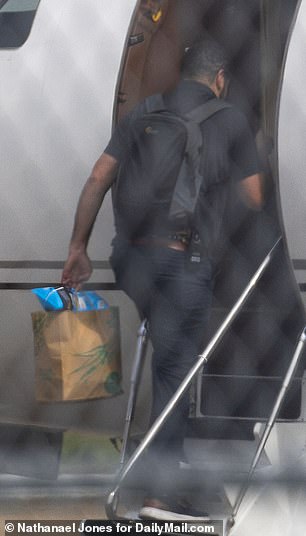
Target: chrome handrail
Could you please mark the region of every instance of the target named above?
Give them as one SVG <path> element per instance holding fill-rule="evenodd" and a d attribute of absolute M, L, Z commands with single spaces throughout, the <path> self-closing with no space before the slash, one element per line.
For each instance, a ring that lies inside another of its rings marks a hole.
<path fill-rule="evenodd" d="M 273 406 L 270 416 L 265 426 L 264 431 L 260 440 L 251 464 L 251 466 L 243 486 L 235 501 L 230 519 L 228 520 L 227 529 L 228 533 L 233 526 L 234 526 L 236 517 L 249 486 L 251 480 L 261 455 L 269 437 L 270 433 L 279 413 L 287 391 L 290 385 L 305 347 L 306 339 L 306 328 L 305 326 L 301 333 L 292 358 L 282 383 L 281 388 Z"/>
<path fill-rule="evenodd" d="M 118 495 L 121 483 L 125 478 L 131 469 L 155 437 L 190 385 L 193 379 L 204 364 L 206 364 L 210 356 L 216 348 L 245 303 L 253 291 L 261 277 L 270 263 L 277 247 L 283 238 L 279 237 L 252 277 L 237 301 L 202 353 L 198 356 L 198 360 L 189 372 L 161 413 L 149 430 L 126 464 L 122 469 L 119 475 L 118 481 L 113 490 L 109 493 L 105 507 L 108 519 L 115 519 L 119 499 Z"/>

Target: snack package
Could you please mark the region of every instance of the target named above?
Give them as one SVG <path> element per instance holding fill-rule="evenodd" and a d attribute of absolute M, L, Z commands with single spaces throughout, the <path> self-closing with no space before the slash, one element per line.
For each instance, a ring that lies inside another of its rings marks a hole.
<path fill-rule="evenodd" d="M 91 291 L 80 291 L 75 293 L 77 301 L 76 310 L 80 311 L 103 310 L 108 309 L 109 305 L 100 295 L 95 292 Z"/>
<path fill-rule="evenodd" d="M 109 308 L 109 304 L 98 294 L 92 291 L 80 291 L 78 292 L 73 289 L 69 289 L 61 286 L 57 287 L 45 287 L 32 289 L 32 291 L 38 298 L 45 311 L 60 311 L 64 310 L 81 311 L 104 310 Z"/>

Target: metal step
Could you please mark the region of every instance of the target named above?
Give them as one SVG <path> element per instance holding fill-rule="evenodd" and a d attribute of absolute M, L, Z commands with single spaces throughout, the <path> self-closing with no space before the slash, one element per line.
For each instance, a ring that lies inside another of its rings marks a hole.
<path fill-rule="evenodd" d="M 186 438 L 184 449 L 188 460 L 192 469 L 214 475 L 214 478 L 227 478 L 231 475 L 235 475 L 248 472 L 259 442 L 259 438 L 255 437 L 254 441 L 232 440 L 209 440 Z M 270 460 L 264 451 L 258 465 L 258 471 L 262 468 L 271 466 Z"/>

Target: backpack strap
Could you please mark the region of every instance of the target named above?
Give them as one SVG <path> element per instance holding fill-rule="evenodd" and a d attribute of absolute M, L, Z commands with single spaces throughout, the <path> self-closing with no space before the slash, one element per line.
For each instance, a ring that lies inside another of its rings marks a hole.
<path fill-rule="evenodd" d="M 162 111 L 166 111 L 166 108 L 162 94 L 155 94 L 146 98 L 144 102 L 145 104 L 145 109 L 146 113 L 153 113 Z"/>
<path fill-rule="evenodd" d="M 186 122 L 187 136 L 187 140 L 185 156 L 181 166 L 174 190 L 169 212 L 170 219 L 180 218 L 186 213 L 190 215 L 194 214 L 201 186 L 203 182 L 203 178 L 200 172 L 201 150 L 203 142 L 200 124 L 220 110 L 231 107 L 231 105 L 222 100 L 216 99 L 210 100 L 194 109 L 190 112 L 183 115 Z"/>
<path fill-rule="evenodd" d="M 190 156 L 194 163 L 195 170 L 199 165 L 198 154 L 202 145 L 202 139 L 201 124 L 215 114 L 223 109 L 231 108 L 232 106 L 224 101 L 217 98 L 213 98 L 198 106 L 183 116 L 186 122 L 186 126 L 188 133 L 188 137 L 186 151 Z"/>
<path fill-rule="evenodd" d="M 191 120 L 199 124 L 203 122 L 210 117 L 219 111 L 228 108 L 232 108 L 232 105 L 228 103 L 221 99 L 213 98 L 200 105 L 184 115 L 188 120 Z"/>

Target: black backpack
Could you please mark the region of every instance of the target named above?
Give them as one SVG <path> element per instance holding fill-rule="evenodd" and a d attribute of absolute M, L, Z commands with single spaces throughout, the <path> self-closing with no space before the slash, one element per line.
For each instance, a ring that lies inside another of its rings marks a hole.
<path fill-rule="evenodd" d="M 125 162 L 122 163 L 115 186 L 113 198 L 116 233 L 129 239 L 151 235 L 167 235 L 171 230 L 176 231 L 185 229 L 191 226 L 203 178 L 200 173 L 200 165 L 203 143 L 200 125 L 204 121 L 222 109 L 231 106 L 218 98 L 212 99 L 181 116 L 167 110 L 161 93 L 147 98 L 145 102 L 145 113 L 131 122 L 131 150 Z"/>

